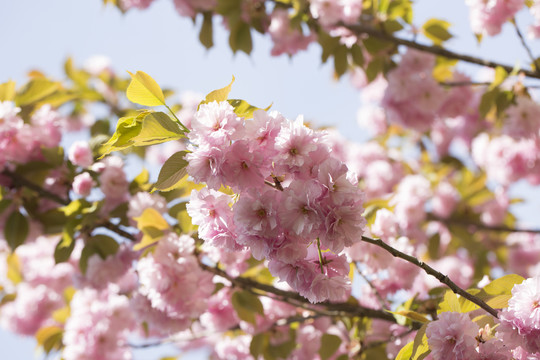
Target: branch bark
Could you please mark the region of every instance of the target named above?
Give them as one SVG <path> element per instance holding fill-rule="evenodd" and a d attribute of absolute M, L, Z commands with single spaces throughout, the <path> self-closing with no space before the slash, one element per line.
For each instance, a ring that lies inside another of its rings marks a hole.
<path fill-rule="evenodd" d="M 410 255 L 404 253 L 392 247 L 384 242 L 380 239 L 374 239 L 366 236 L 362 236 L 362 241 L 375 245 L 382 248 L 394 256 L 400 258 L 421 268 L 428 274 L 433 276 L 439 280 L 442 283 L 448 287 L 455 293 L 474 303 L 496 318 L 498 318 L 498 312 L 487 304 L 482 300 L 468 293 L 457 285 L 447 276 L 437 271 L 427 264 Z"/>
<path fill-rule="evenodd" d="M 421 44 L 415 41 L 403 39 L 366 25 L 358 24 L 348 25 L 342 23 L 338 25 L 348 29 L 358 35 L 366 34 L 372 37 L 391 42 L 397 45 L 401 45 L 418 50 L 451 59 L 459 60 L 474 64 L 493 68 L 500 67 L 504 68 L 507 72 L 512 72 L 514 67 L 505 64 L 451 51 L 441 47 Z M 521 68 L 517 70 L 530 78 L 540 79 L 540 73 Z"/>

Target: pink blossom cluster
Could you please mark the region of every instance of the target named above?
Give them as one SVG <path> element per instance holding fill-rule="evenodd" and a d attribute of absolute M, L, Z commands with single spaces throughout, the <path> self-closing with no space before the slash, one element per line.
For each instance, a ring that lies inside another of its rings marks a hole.
<path fill-rule="evenodd" d="M 128 333 L 135 328 L 135 321 L 128 297 L 119 293 L 118 286 L 111 285 L 102 292 L 91 288 L 84 288 L 75 293 L 70 304 L 71 314 L 66 323 L 63 338 L 64 345 L 63 358 L 67 360 L 100 359 L 104 360 L 131 359 L 132 355 L 131 349 L 128 344 Z"/>
<path fill-rule="evenodd" d="M 358 21 L 362 10 L 362 0 L 310 0 L 310 10 L 313 17 L 318 20 L 323 27 L 332 27 L 337 25 L 341 22 L 348 24 L 354 23 Z"/>
<path fill-rule="evenodd" d="M 472 155 L 475 162 L 479 167 L 485 170 L 489 178 L 497 182 L 502 185 L 507 186 L 521 179 L 527 179 L 530 183 L 535 184 L 540 183 L 540 162 L 539 153 L 540 143 L 537 139 L 525 138 L 517 139 L 513 138 L 508 135 L 503 135 L 490 138 L 487 133 L 482 133 L 475 138 L 472 145 Z"/>
<path fill-rule="evenodd" d="M 520 284 L 514 285 L 511 298 L 508 302 L 508 307 L 503 310 L 499 315 L 500 323 L 498 330 L 498 334 L 504 341 L 507 346 L 514 348 L 519 346 L 529 353 L 540 355 L 540 278 L 539 276 L 527 279 Z"/>
<path fill-rule="evenodd" d="M 473 32 L 477 34 L 484 34 L 492 36 L 499 34 L 504 23 L 512 19 L 517 12 L 524 6 L 525 0 L 466 0 L 466 4 L 470 7 L 470 21 Z"/>
<path fill-rule="evenodd" d="M 323 134 L 314 131 L 304 126 L 301 119 L 292 122 L 275 112 L 267 113 L 261 110 L 255 112 L 251 121 L 239 118 L 227 102 L 212 102 L 201 106 L 192 123 L 192 130 L 189 135 L 191 153 L 186 155 L 188 172 L 196 182 L 206 182 L 209 189 L 193 192 L 187 208 L 194 224 L 199 225 L 199 236 L 213 245 L 234 251 L 248 247 L 256 259 L 268 259 L 270 271 L 312 302 L 327 300 L 344 300 L 350 288 L 347 265 L 344 255 L 335 255 L 359 240 L 365 220 L 361 217 L 363 196 L 344 163 L 334 158 Z M 223 185 L 228 186 L 238 194 L 233 197 L 216 191 Z M 319 256 L 315 242 L 319 243 L 323 252 Z"/>
<path fill-rule="evenodd" d="M 305 50 L 315 39 L 315 34 L 304 35 L 301 27 L 294 28 L 291 23 L 289 13 L 285 9 L 277 8 L 272 13 L 269 27 L 267 28 L 274 45 L 271 51 L 271 55 L 276 56 L 283 54 L 293 55 L 301 50 Z"/>
<path fill-rule="evenodd" d="M 148 315 L 140 314 L 144 317 L 160 321 L 151 325 L 158 328 L 161 322 L 168 324 L 174 322 L 176 331 L 183 330 L 189 327 L 193 319 L 195 319 L 207 309 L 207 300 L 213 291 L 212 274 L 204 271 L 198 266 L 198 261 L 194 255 L 195 243 L 193 239 L 187 235 L 179 236 L 170 232 L 166 237 L 160 240 L 152 255 L 141 258 L 138 262 L 136 267 L 139 278 L 139 286 L 138 291 L 145 299 L 152 309 Z M 144 304 L 142 300 L 140 308 L 145 309 Z"/>
<path fill-rule="evenodd" d="M 464 313 L 448 312 L 444 312 L 439 315 L 437 320 L 429 323 L 426 329 L 426 333 L 429 346 L 431 351 L 430 355 L 433 360 L 487 360 L 491 359 L 502 360 L 512 360 L 511 348 L 505 343 L 493 337 L 479 341 L 479 326 L 471 320 L 468 314 Z"/>
<path fill-rule="evenodd" d="M 536 0 L 535 0 L 530 8 L 530 11 L 533 16 L 534 19 L 534 23 L 529 27 L 528 32 L 529 37 L 535 39 L 540 38 L 540 1 Z"/>
<path fill-rule="evenodd" d="M 51 148 L 59 145 L 61 138 L 61 127 L 64 120 L 62 116 L 49 105 L 45 105 L 40 108 L 32 115 L 29 123 L 27 123 L 19 116 L 20 108 L 16 107 L 14 103 L 10 101 L 0 102 L 0 170 L 9 164 L 20 164 L 44 159 L 41 150 L 42 147 Z"/>
<path fill-rule="evenodd" d="M 16 333 L 27 335 L 33 335 L 43 326 L 60 325 L 51 318 L 54 311 L 66 306 L 63 295 L 64 290 L 72 285 L 74 276 L 79 272 L 76 264 L 68 263 L 55 264 L 53 253 L 59 237 L 51 237 L 39 236 L 33 241 L 29 241 L 16 249 L 15 255 L 20 266 L 19 270 L 23 276 L 22 282 L 11 284 L 10 292 L 18 294 L 14 300 L 3 305 L 0 312 L 1 318 L 0 322 L 2 326 Z M 8 249 L 3 249 L 6 253 Z"/>

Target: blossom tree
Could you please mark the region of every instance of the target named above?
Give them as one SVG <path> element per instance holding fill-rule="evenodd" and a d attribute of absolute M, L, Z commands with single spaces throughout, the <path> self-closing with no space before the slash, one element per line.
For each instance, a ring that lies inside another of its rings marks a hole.
<path fill-rule="evenodd" d="M 533 18 L 528 31 L 531 38 L 540 37 L 540 1 L 469 1 L 471 26 L 478 39 L 500 33 L 502 25 L 512 27 L 530 57 L 530 67 L 520 68 L 446 50 L 443 44 L 452 37 L 449 23 L 437 18 L 415 27 L 413 5 L 409 0 L 233 0 L 173 0 L 179 15 L 194 18 L 202 45 L 212 47 L 214 18 L 222 19 L 232 51 L 252 52 L 252 30 L 269 36 L 274 45 L 271 56 L 294 55 L 313 43 L 320 45 L 323 63 L 333 58 L 335 76 L 350 76 L 365 100 L 358 117 L 374 134 L 368 143 L 351 143 L 335 130 L 313 128 L 300 117 L 288 119 L 272 107 L 262 108 L 229 96 L 233 82 L 204 96 L 183 96 L 179 101 L 142 70 L 120 77 L 107 64 L 96 62 L 80 69 L 70 58 L 65 63 L 66 80 L 52 80 L 36 70 L 24 86 L 9 81 L 0 85 L 0 302 L 0 325 L 16 333 L 34 337 L 44 352 L 65 359 L 132 359 L 132 349 L 173 343 L 180 352 L 206 347 L 214 359 L 540 359 L 540 230 L 522 227 L 508 208 L 518 200 L 508 192 L 518 181 L 540 184 L 540 106 L 535 98 L 540 62 L 534 55 L 516 21 L 517 12 L 530 12 Z M 105 0 L 123 11 L 148 8 L 152 0 Z M 91 139 L 60 146 L 72 131 L 86 131 Z M 459 67 L 463 62 L 478 65 L 483 74 L 468 74 Z M 139 158 L 144 165 L 137 175 L 125 167 Z"/>

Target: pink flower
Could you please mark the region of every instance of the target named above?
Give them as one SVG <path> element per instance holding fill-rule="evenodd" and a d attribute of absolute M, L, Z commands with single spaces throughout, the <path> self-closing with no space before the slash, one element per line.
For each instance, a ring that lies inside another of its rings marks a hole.
<path fill-rule="evenodd" d="M 270 54 L 273 56 L 278 56 L 282 54 L 294 55 L 301 50 L 305 50 L 311 42 L 315 40 L 316 37 L 313 33 L 307 36 L 303 34 L 301 27 L 292 27 L 289 16 L 289 14 L 286 10 L 279 8 L 275 8 L 271 15 L 271 21 L 268 28 L 268 32 L 274 44 Z"/>
<path fill-rule="evenodd" d="M 540 277 L 536 277 L 527 279 L 520 284 L 514 285 L 512 292 L 512 297 L 508 302 L 508 307 L 501 312 L 499 318 L 501 322 L 498 332 L 505 342 L 515 347 L 520 346 L 529 352 L 534 353 L 540 352 Z"/>
<path fill-rule="evenodd" d="M 120 5 L 123 10 L 129 10 L 133 8 L 141 9 L 145 9 L 149 7 L 153 0 L 120 0 Z"/>
<path fill-rule="evenodd" d="M 444 312 L 439 315 L 439 319 L 428 324 L 426 331 L 429 346 L 434 360 L 466 360 L 473 359 L 476 354 L 476 342 L 475 338 L 479 330 L 478 325 L 472 322 L 467 314 L 450 312 Z"/>
<path fill-rule="evenodd" d="M 68 155 L 69 160 L 75 165 L 80 166 L 85 168 L 90 166 L 93 162 L 93 155 L 88 143 L 84 141 L 77 141 L 72 144 L 69 150 Z"/>
<path fill-rule="evenodd" d="M 192 130 L 188 135 L 190 140 L 195 144 L 199 145 L 206 144 L 210 146 L 222 146 L 229 143 L 232 140 L 238 139 L 242 137 L 243 123 L 234 112 L 234 108 L 226 101 L 220 102 L 213 101 L 213 102 L 201 105 L 194 118 L 191 123 Z"/>
<path fill-rule="evenodd" d="M 76 176 L 75 177 L 73 181 L 73 191 L 78 195 L 85 197 L 89 195 L 95 183 L 93 179 L 90 175 L 89 173 L 85 172 Z"/>
<path fill-rule="evenodd" d="M 201 238 L 215 246 L 234 251 L 243 248 L 236 241 L 236 232 L 233 219 L 233 212 L 229 205 L 232 200 L 230 196 L 224 194 L 216 191 L 204 188 L 199 191 L 193 190 L 189 202 L 186 206 L 188 213 L 192 218 L 192 223 L 199 226 L 198 233 Z"/>
<path fill-rule="evenodd" d="M 215 8 L 217 4 L 216 0 L 174 0 L 174 4 L 177 11 L 180 15 L 194 18 L 197 12 L 209 11 Z"/>
<path fill-rule="evenodd" d="M 507 118 L 504 123 L 504 129 L 505 133 L 515 138 L 538 138 L 540 135 L 539 131 L 540 125 L 540 105 L 528 97 L 522 96 L 518 96 L 516 99 L 516 104 L 508 108 L 506 112 Z"/>
<path fill-rule="evenodd" d="M 131 350 L 127 341 L 128 332 L 133 329 L 135 323 L 127 296 L 118 294 L 118 289 L 111 285 L 101 293 L 89 287 L 76 292 L 70 304 L 71 314 L 66 323 L 63 338 L 65 347 L 62 354 L 64 359 L 69 360 L 109 360 L 124 359 L 128 360 L 132 358 Z"/>
<path fill-rule="evenodd" d="M 437 187 L 432 201 L 433 213 L 438 216 L 442 218 L 447 218 L 451 215 L 459 200 L 460 195 L 454 187 L 450 183 L 443 181 Z"/>

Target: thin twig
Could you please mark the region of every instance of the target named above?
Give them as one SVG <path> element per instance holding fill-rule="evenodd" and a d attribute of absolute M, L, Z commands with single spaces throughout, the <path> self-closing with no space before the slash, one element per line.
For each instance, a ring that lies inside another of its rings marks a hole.
<path fill-rule="evenodd" d="M 524 37 L 521 32 L 517 24 L 515 16 L 511 21 L 518 36 L 520 40 L 522 45 L 526 51 L 532 63 L 535 67 L 536 73 L 540 73 L 540 67 L 537 61 L 530 48 L 526 42 Z"/>
<path fill-rule="evenodd" d="M 372 290 L 377 298 L 382 308 L 389 307 L 388 303 L 387 302 L 382 296 L 378 290 L 373 284 L 367 277 L 364 273 L 360 271 L 359 261 L 355 262 L 355 267 L 357 272 L 366 282 Z"/>
<path fill-rule="evenodd" d="M 359 305 L 347 303 L 333 303 L 325 302 L 316 304 L 312 304 L 305 298 L 295 292 L 281 290 L 269 285 L 263 284 L 248 278 L 240 277 L 234 277 L 230 276 L 223 270 L 199 262 L 201 268 L 214 274 L 223 277 L 236 286 L 245 289 L 255 289 L 278 296 L 283 301 L 294 300 L 296 304 L 299 302 L 307 306 L 309 310 L 329 316 L 355 316 L 380 319 L 395 323 L 395 318 L 390 313 L 380 310 L 376 310 Z"/>
<path fill-rule="evenodd" d="M 4 169 L 1 174 L 6 176 L 10 178 L 13 182 L 13 186 L 20 188 L 21 187 L 25 187 L 38 193 L 41 197 L 50 199 L 59 204 L 64 206 L 70 204 L 70 199 L 64 199 L 57 195 L 28 180 L 22 176 L 14 172 Z"/>
<path fill-rule="evenodd" d="M 540 234 L 540 229 L 523 229 L 513 228 L 505 226 L 492 226 L 486 225 L 481 223 L 471 222 L 461 219 L 454 219 L 450 218 L 446 219 L 435 216 L 431 213 L 428 217 L 428 221 L 429 220 L 437 221 L 447 225 L 459 225 L 465 227 L 474 227 L 480 230 L 496 232 L 508 232 L 512 233 L 517 232 L 531 233 L 536 234 Z"/>
<path fill-rule="evenodd" d="M 410 255 L 404 253 L 387 244 L 380 239 L 374 239 L 366 236 L 362 236 L 362 241 L 381 247 L 395 257 L 397 257 L 409 262 L 423 269 L 428 274 L 433 276 L 448 287 L 455 293 L 474 303 L 496 318 L 498 317 L 497 311 L 491 307 L 482 300 L 468 293 L 457 285 L 445 275 L 437 271 L 427 264 Z"/>

